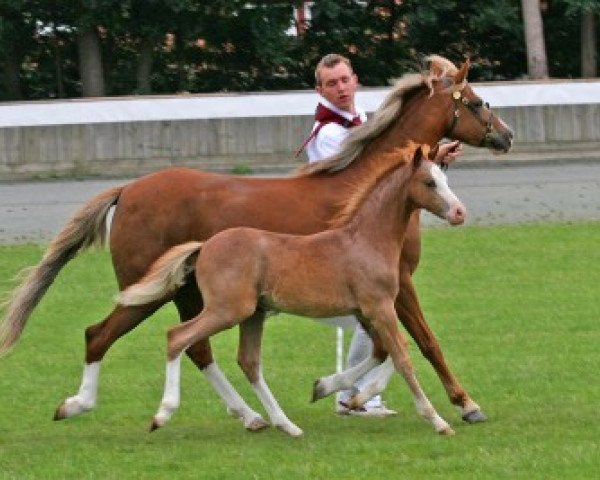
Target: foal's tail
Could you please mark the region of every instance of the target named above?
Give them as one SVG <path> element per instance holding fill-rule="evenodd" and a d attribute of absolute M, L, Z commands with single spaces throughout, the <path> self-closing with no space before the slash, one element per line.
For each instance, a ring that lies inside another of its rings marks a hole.
<path fill-rule="evenodd" d="M 194 270 L 194 266 L 190 259 L 200 251 L 204 242 L 192 241 L 171 248 L 154 262 L 143 278 L 137 283 L 130 286 L 117 295 L 116 299 L 119 304 L 126 306 L 144 305 L 163 298 L 170 292 L 175 290 L 184 284 L 187 275 Z"/>
<path fill-rule="evenodd" d="M 19 287 L 15 290 L 7 303 L 8 307 L 5 316 L 0 321 L 0 355 L 6 353 L 19 338 L 31 313 L 54 280 L 63 266 L 80 252 L 91 246 L 104 244 L 106 235 L 106 218 L 111 207 L 116 204 L 124 186 L 109 189 L 93 198 L 77 211 L 68 223 L 51 242 L 39 264 L 29 269 L 24 280 Z"/>

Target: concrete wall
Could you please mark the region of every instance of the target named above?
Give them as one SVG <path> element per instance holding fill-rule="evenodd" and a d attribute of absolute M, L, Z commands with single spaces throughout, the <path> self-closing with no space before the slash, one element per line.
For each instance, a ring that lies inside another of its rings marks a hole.
<path fill-rule="evenodd" d="M 169 166 L 182 165 L 203 169 L 229 172 L 246 168 L 256 172 L 287 172 L 304 162 L 304 158 L 294 159 L 294 153 L 312 126 L 312 115 L 302 112 L 283 116 L 273 112 L 263 116 L 224 116 L 220 118 L 169 119 L 102 122 L 46 124 L 0 124 L 0 180 L 70 175 L 136 176 Z M 600 158 L 600 97 L 597 103 L 507 106 L 493 109 L 514 128 L 516 141 L 514 151 L 506 156 L 497 157 L 484 150 L 467 148 L 462 162 L 493 162 L 498 160 L 573 159 Z M 266 93 L 264 98 L 277 105 L 278 97 Z M 316 102 L 309 102 L 311 111 Z"/>

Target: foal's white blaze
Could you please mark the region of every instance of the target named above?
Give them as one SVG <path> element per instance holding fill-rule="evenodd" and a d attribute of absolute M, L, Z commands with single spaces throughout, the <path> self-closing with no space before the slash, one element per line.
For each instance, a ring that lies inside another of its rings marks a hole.
<path fill-rule="evenodd" d="M 446 217 L 449 222 L 454 225 L 463 223 L 466 215 L 466 209 L 455 194 L 448 186 L 447 177 L 438 165 L 432 163 L 430 167 L 430 172 L 436 183 L 436 191 L 446 202 L 449 208 Z"/>
<path fill-rule="evenodd" d="M 93 409 L 96 405 L 99 378 L 101 362 L 97 361 L 89 364 L 85 364 L 81 384 L 78 393 L 74 396 L 67 398 L 60 407 L 60 413 L 63 419 L 75 416 Z"/>

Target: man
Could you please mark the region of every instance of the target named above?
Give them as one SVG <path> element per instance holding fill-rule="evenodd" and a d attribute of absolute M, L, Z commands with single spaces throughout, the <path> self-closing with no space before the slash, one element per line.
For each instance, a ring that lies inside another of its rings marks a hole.
<path fill-rule="evenodd" d="M 328 54 L 323 57 L 316 66 L 315 73 L 316 92 L 320 95 L 315 115 L 315 122 L 311 133 L 302 146 L 299 153 L 305 148 L 310 163 L 329 157 L 337 153 L 343 140 L 348 136 L 351 128 L 367 120 L 365 112 L 355 105 L 355 94 L 358 87 L 358 79 L 348 58 L 337 54 Z M 370 338 L 353 316 L 332 318 L 332 323 L 338 326 L 338 369 L 340 369 L 342 332 L 341 326 L 351 326 L 354 331 L 347 358 L 347 367 L 353 367 L 371 355 L 373 346 Z M 379 395 L 372 398 L 359 410 L 350 410 L 344 406 L 345 401 L 354 393 L 352 391 L 341 392 L 337 399 L 336 410 L 340 414 L 381 417 L 395 415 L 395 411 L 387 408 Z M 439 146 L 437 158 L 449 163 L 460 154 L 461 147 L 459 142 L 451 142 Z M 371 376 L 369 372 L 353 386 L 359 392 Z"/>

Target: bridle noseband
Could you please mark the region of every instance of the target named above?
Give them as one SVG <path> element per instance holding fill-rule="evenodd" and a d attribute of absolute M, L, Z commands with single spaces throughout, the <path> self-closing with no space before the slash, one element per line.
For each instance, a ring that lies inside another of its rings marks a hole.
<path fill-rule="evenodd" d="M 491 140 L 493 128 L 492 125 L 494 115 L 490 108 L 488 103 L 480 99 L 476 102 L 472 102 L 463 95 L 464 85 L 463 88 L 459 90 L 455 90 L 452 94 L 452 98 L 454 103 L 454 110 L 452 122 L 449 127 L 445 136 L 450 137 L 458 122 L 460 115 L 460 104 L 464 105 L 475 117 L 485 129 L 485 133 L 479 145 L 479 146 L 483 146 Z M 489 110 L 490 114 L 486 122 L 481 115 L 482 106 Z"/>

